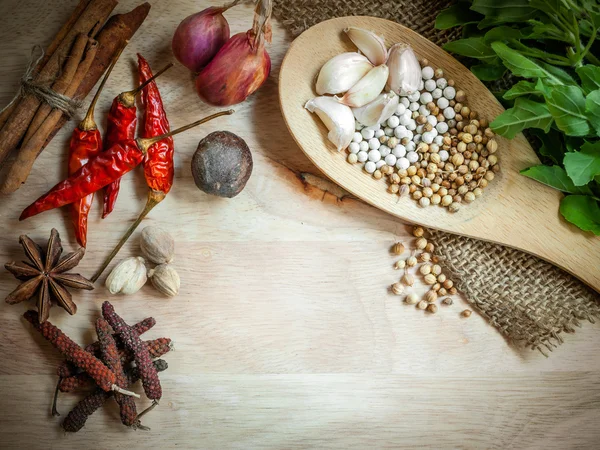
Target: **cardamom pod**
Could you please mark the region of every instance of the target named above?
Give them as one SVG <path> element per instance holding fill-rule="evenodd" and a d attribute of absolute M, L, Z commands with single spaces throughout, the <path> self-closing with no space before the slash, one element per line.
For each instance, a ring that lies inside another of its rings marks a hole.
<path fill-rule="evenodd" d="M 105 284 L 111 294 L 133 294 L 140 290 L 147 280 L 147 275 L 144 257 L 131 257 L 123 260 L 115 267 L 107 278 Z"/>
<path fill-rule="evenodd" d="M 140 244 L 142 252 L 147 259 L 156 264 L 160 264 L 169 263 L 173 260 L 175 243 L 172 236 L 167 232 L 161 228 L 156 226 L 147 226 L 142 231 Z"/>
<path fill-rule="evenodd" d="M 178 294 L 180 286 L 180 278 L 175 269 L 171 266 L 167 264 L 162 264 L 149 271 L 149 276 L 154 287 L 160 292 L 167 296 L 175 296 Z"/>

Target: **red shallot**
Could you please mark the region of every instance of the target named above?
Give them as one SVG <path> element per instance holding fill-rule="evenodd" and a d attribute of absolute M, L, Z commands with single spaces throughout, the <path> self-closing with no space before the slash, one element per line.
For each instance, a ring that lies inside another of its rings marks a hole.
<path fill-rule="evenodd" d="M 211 105 L 220 106 L 233 105 L 243 101 L 264 84 L 270 73 L 271 67 L 270 57 L 265 49 L 265 41 L 271 43 L 271 26 L 272 0 L 258 0 L 255 11 L 253 27 L 245 33 L 239 33 L 230 38 L 206 67 L 199 74 L 196 80 L 196 87 L 198 94 L 202 100 Z"/>

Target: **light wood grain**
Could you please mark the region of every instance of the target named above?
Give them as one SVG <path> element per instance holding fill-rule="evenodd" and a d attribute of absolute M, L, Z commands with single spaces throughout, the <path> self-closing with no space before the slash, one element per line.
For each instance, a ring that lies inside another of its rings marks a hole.
<path fill-rule="evenodd" d="M 600 292 L 600 239 L 592 234 L 582 232 L 561 218 L 558 207 L 562 194 L 519 174 L 521 170 L 540 163 L 522 133 L 511 141 L 499 137 L 499 157 L 502 170 L 484 191 L 484 196 L 472 204 L 463 206 L 457 214 L 449 214 L 445 208 L 437 207 L 421 208 L 410 198 L 401 199 L 386 192 L 387 184 L 382 180 L 375 180 L 356 166 L 345 163 L 346 152 L 336 152 L 327 139 L 327 131 L 316 115 L 309 112 L 303 107 L 306 102 L 317 95 L 314 89 L 314 81 L 324 63 L 341 52 L 356 51 L 355 47 L 342 31 L 346 26 L 355 26 L 373 30 L 383 36 L 388 46 L 401 41 L 411 45 L 420 59 L 426 58 L 436 67 L 442 67 L 448 79 L 454 79 L 457 87 L 467 93 L 467 104 L 482 117 L 491 120 L 503 111 L 502 106 L 477 78 L 465 67 L 437 46 L 409 29 L 387 20 L 367 17 L 347 17 L 325 21 L 309 29 L 294 41 L 282 65 L 280 76 L 280 101 L 285 121 L 295 140 L 313 163 L 335 182 L 365 201 L 408 222 L 416 223 L 454 233 L 491 241 L 524 250 L 551 262 L 573 274 Z"/>
<path fill-rule="evenodd" d="M 176 137 L 176 184 L 166 200 L 151 213 L 146 223 L 170 228 L 177 243 L 175 265 L 183 280 L 180 296 L 165 300 L 147 285 L 135 296 L 111 297 L 101 285 L 96 291 L 73 294 L 79 310 L 73 318 L 55 306 L 50 319 L 81 344 L 93 341 L 93 325 L 102 302 L 108 298 L 129 323 L 153 315 L 158 322 L 147 338 L 170 336 L 176 349 L 165 356 L 170 368 L 161 376 L 165 391 L 160 406 L 143 420 L 153 429 L 148 434 L 124 429 L 114 406 L 96 413 L 80 433 L 65 436 L 49 413 L 59 355 L 19 317 L 32 303 L 11 306 L 0 301 L 0 447 L 9 449 L 90 448 L 203 448 L 207 449 L 302 448 L 597 448 L 600 401 L 598 338 L 599 324 L 585 324 L 547 359 L 539 353 L 510 347 L 494 328 L 476 315 L 465 321 L 458 314 L 467 305 L 460 299 L 434 316 L 405 305 L 386 289 L 398 276 L 388 249 L 396 239 L 411 243 L 410 229 L 392 216 L 350 197 L 339 198 L 301 181 L 301 173 L 319 173 L 292 141 L 277 105 L 277 72 L 291 40 L 277 23 L 271 53 L 274 70 L 267 84 L 230 118 Z M 76 246 L 65 211 L 51 211 L 23 222 L 16 221 L 22 208 L 66 175 L 66 143 L 74 125 L 67 125 L 35 164 L 31 178 L 15 195 L 0 197 L 0 262 L 22 258 L 17 235 L 24 233 L 43 243 L 53 226 L 59 230 L 67 251 Z M 0 104 L 9 100 L 27 61 L 32 43 L 45 43 L 68 16 L 76 1 L 3 0 L 0 18 Z M 205 196 L 195 188 L 189 166 L 194 149 L 206 132 L 227 128 L 244 138 L 254 153 L 254 172 L 245 190 L 233 200 Z M 155 68 L 171 60 L 169 44 L 174 28 L 184 17 L 216 2 L 186 0 L 177 2 L 155 1 L 148 19 L 129 45 L 101 99 L 96 116 L 100 123 L 114 95 L 133 86 L 135 55 L 139 50 Z M 90 277 L 142 207 L 147 192 L 140 172 L 124 178 L 116 211 L 103 221 L 98 200 L 90 217 L 89 249 L 78 270 Z M 178 64 L 158 82 L 174 127 L 215 111 L 201 103 L 195 94 L 192 77 Z M 253 11 L 248 6 L 227 11 L 233 34 L 249 28 Z M 12 276 L 0 270 L 0 300 L 17 285 Z M 80 396 L 63 394 L 58 405 L 63 416 Z M 135 235 L 119 257 L 138 254 Z M 119 11 L 131 10 L 136 1 L 120 0 Z M 419 280 L 416 291 L 425 291 Z"/>

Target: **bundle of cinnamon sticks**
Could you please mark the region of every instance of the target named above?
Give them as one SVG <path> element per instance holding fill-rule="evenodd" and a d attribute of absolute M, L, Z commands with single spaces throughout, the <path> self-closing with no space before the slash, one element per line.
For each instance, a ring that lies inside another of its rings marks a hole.
<path fill-rule="evenodd" d="M 150 9 L 150 4 L 144 3 L 128 13 L 115 15 L 107 19 L 119 1 L 116 0 L 80 0 L 74 11 L 47 48 L 43 57 L 37 65 L 33 77 L 33 83 L 50 88 L 56 93 L 77 100 L 84 99 L 102 76 L 116 52 L 128 42 L 144 21 Z M 14 192 L 25 182 L 37 157 L 68 119 L 60 108 L 54 108 L 34 95 L 28 93 L 23 95 L 0 115 L 0 168 L 3 172 L 4 180 L 0 189 L 4 193 Z M 7 159 L 13 152 L 17 154 L 13 161 Z"/>

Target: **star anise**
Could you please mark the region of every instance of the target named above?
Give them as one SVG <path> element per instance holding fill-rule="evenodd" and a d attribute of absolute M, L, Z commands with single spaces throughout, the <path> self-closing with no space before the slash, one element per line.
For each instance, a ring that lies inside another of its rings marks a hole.
<path fill-rule="evenodd" d="M 20 263 L 16 262 L 10 262 L 4 265 L 15 277 L 23 282 L 5 298 L 6 302 L 10 304 L 16 304 L 33 297 L 37 294 L 37 306 L 40 324 L 49 318 L 49 310 L 53 303 L 57 303 L 72 315 L 76 313 L 77 307 L 66 287 L 90 290 L 94 289 L 93 283 L 80 275 L 66 272 L 76 267 L 85 254 L 85 249 L 81 248 L 60 258 L 63 251 L 59 234 L 56 229 L 52 229 L 46 251 L 25 235 L 20 236 L 19 240 L 29 261 Z"/>

